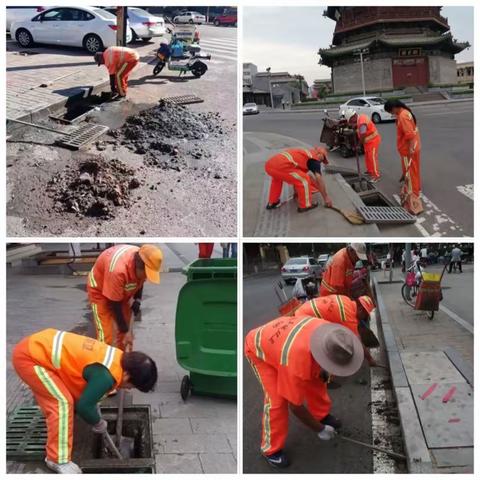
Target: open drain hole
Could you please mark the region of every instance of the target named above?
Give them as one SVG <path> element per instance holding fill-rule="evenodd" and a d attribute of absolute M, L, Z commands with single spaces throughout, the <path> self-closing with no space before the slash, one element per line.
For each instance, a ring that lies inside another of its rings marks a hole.
<path fill-rule="evenodd" d="M 64 109 L 50 116 L 51 119 L 64 123 L 71 124 L 81 121 L 98 106 L 105 103 L 105 97 L 101 95 L 89 95 L 89 96 L 80 100 L 75 100 L 67 102 Z"/>
<path fill-rule="evenodd" d="M 365 206 L 370 207 L 391 207 L 392 205 L 391 203 L 384 195 L 377 191 L 371 192 L 365 192 L 360 194 L 361 199 Z"/>

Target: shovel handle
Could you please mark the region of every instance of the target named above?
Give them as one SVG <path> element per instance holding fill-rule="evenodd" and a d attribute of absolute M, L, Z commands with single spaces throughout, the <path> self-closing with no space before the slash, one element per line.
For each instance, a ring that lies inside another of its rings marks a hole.
<path fill-rule="evenodd" d="M 112 439 L 108 433 L 109 432 L 105 432 L 104 434 L 104 438 L 108 447 L 112 453 L 114 453 L 117 458 L 121 460 L 123 460 L 123 458 L 120 452 L 116 446 L 115 445 Z"/>

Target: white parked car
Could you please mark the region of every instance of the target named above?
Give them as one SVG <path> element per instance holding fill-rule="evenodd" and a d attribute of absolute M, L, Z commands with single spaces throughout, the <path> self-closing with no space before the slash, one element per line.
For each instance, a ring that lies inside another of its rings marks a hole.
<path fill-rule="evenodd" d="M 318 263 L 316 259 L 312 257 L 295 257 L 289 259 L 283 266 L 281 269 L 281 276 L 287 285 L 295 283 L 298 278 L 303 279 L 309 279 L 316 280 L 320 278 L 322 273 L 322 268 Z"/>
<path fill-rule="evenodd" d="M 389 113 L 385 111 L 384 106 L 386 100 L 380 97 L 356 97 L 339 106 L 339 116 L 341 117 L 347 109 L 353 109 L 358 114 L 366 114 L 374 123 L 378 123 L 395 119 L 395 117 Z"/>
<path fill-rule="evenodd" d="M 175 16 L 173 20 L 174 23 L 185 23 L 198 24 L 202 24 L 206 23 L 206 17 L 200 13 L 199 12 L 191 11 L 188 11 L 184 12 L 180 15 Z"/>
<path fill-rule="evenodd" d="M 15 6 L 6 6 L 6 31 L 10 33 L 11 26 L 13 23 L 30 19 L 35 16 L 35 15 L 44 11 L 48 7 L 35 7 L 27 6 L 29 7 Z"/>
<path fill-rule="evenodd" d="M 35 16 L 29 20 L 13 23 L 11 27 L 11 35 L 22 47 L 27 48 L 32 46 L 36 43 L 65 46 L 82 47 L 92 54 L 102 50 L 107 47 L 116 45 L 116 39 L 117 21 L 116 16 L 101 8 L 87 7 L 58 7 L 50 8 Z M 131 40 L 131 29 L 127 28 L 127 43 Z"/>
<path fill-rule="evenodd" d="M 132 41 L 139 39 L 145 42 L 149 41 L 154 37 L 160 37 L 166 34 L 165 22 L 163 17 L 158 16 L 151 14 L 147 11 L 136 7 L 128 7 L 127 11 L 127 15 L 132 35 Z M 116 15 L 116 7 L 105 7 L 106 10 L 115 15 Z"/>
<path fill-rule="evenodd" d="M 243 105 L 243 114 L 246 115 L 259 114 L 259 110 L 257 104 L 255 103 L 247 103 Z"/>

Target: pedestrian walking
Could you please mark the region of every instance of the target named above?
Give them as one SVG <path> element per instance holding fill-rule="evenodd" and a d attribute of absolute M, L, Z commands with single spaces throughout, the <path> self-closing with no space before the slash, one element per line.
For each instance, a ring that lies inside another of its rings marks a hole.
<path fill-rule="evenodd" d="M 452 249 L 448 273 L 452 273 L 452 269 L 454 269 L 454 271 L 459 270 L 459 273 L 462 273 L 462 258 L 461 258 L 463 253 L 461 249 L 460 249 L 458 245 L 457 245 Z"/>

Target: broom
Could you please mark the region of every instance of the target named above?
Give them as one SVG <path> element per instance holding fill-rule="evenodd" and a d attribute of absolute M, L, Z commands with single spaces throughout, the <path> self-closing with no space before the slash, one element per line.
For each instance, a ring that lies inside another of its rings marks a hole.
<path fill-rule="evenodd" d="M 356 225 L 360 225 L 365 223 L 363 218 L 361 215 L 354 211 L 344 210 L 339 208 L 332 205 L 330 208 L 344 216 L 350 223 Z"/>

